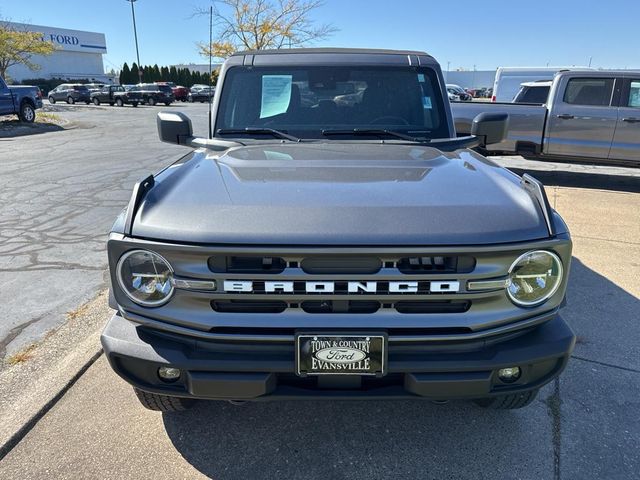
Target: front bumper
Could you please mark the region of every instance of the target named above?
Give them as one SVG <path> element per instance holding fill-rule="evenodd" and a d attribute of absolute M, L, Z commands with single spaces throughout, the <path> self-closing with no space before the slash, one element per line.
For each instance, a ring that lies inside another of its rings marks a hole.
<path fill-rule="evenodd" d="M 547 383 L 560 374 L 566 365 L 575 343 L 575 335 L 560 315 L 537 327 L 490 342 L 486 340 L 462 343 L 440 342 L 407 346 L 389 345 L 388 374 L 381 378 L 341 376 L 337 377 L 299 377 L 295 375 L 294 344 L 237 343 L 205 341 L 196 338 L 158 332 L 132 323 L 116 313 L 107 325 L 101 337 L 104 351 L 113 369 L 130 384 L 144 391 L 183 397 L 226 400 L 263 400 L 313 398 L 362 399 L 399 398 L 422 398 L 435 400 L 480 398 L 535 389 Z M 522 376 L 515 383 L 505 384 L 497 378 L 497 369 L 518 365 L 522 370 Z M 164 365 L 180 368 L 183 373 L 175 383 L 165 383 L 157 375 L 158 368 Z"/>

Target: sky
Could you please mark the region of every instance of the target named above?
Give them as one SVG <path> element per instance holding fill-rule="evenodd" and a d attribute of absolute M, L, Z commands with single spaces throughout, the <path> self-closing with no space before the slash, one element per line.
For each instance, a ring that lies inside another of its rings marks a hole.
<path fill-rule="evenodd" d="M 328 39 L 309 46 L 359 47 L 421 50 L 432 54 L 445 69 L 492 70 L 500 66 L 587 66 L 591 60 L 592 66 L 606 68 L 640 68 L 640 42 L 637 37 L 640 26 L 640 0 L 508 0 L 458 1 L 406 0 L 325 0 L 324 5 L 313 12 L 312 17 L 318 23 L 330 23 L 339 30 Z M 100 32 L 106 35 L 108 53 L 104 57 L 105 70 L 119 70 L 125 61 L 130 64 L 136 59 L 130 5 L 126 0 L 57 0 L 0 0 L 0 17 L 6 20 L 72 29 Z M 207 63 L 198 53 L 196 43 L 208 39 L 208 19 L 194 14 L 197 9 L 210 6 L 209 0 L 138 0 L 135 4 L 141 63 L 165 65 L 184 63 Z"/>

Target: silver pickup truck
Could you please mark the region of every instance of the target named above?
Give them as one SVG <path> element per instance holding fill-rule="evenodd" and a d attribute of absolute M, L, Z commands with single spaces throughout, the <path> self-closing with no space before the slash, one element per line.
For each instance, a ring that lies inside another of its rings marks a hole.
<path fill-rule="evenodd" d="M 570 71 L 557 73 L 553 81 L 547 102 L 541 105 L 506 103 L 451 103 L 457 135 L 468 135 L 473 120 L 479 113 L 507 113 L 509 117 L 508 136 L 503 142 L 487 147 L 484 153 L 503 154 L 515 154 L 534 159 L 593 161 L 603 163 L 614 162 L 640 166 L 640 71 L 623 70 L 610 71 Z"/>

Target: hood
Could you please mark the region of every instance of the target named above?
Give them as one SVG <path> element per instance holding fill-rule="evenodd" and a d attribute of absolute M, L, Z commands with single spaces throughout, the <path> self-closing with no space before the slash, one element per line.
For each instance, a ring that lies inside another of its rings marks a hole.
<path fill-rule="evenodd" d="M 273 144 L 235 148 L 218 157 L 204 151 L 197 151 L 185 161 L 168 168 L 156 177 L 156 183 L 144 198 L 134 220 L 132 234 L 137 237 L 178 242 L 221 244 L 344 245 L 473 245 L 525 241 L 549 237 L 539 205 L 519 184 L 519 177 L 471 151 L 459 151 L 445 154 L 433 148 L 389 143 L 326 143 L 307 144 Z"/>

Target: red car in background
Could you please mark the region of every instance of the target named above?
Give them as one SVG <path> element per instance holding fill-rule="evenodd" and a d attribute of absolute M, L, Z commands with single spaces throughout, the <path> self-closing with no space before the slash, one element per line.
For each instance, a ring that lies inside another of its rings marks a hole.
<path fill-rule="evenodd" d="M 176 101 L 180 101 L 185 102 L 189 93 L 189 89 L 187 87 L 181 86 L 172 86 L 172 88 L 173 94 L 176 100 Z"/>

